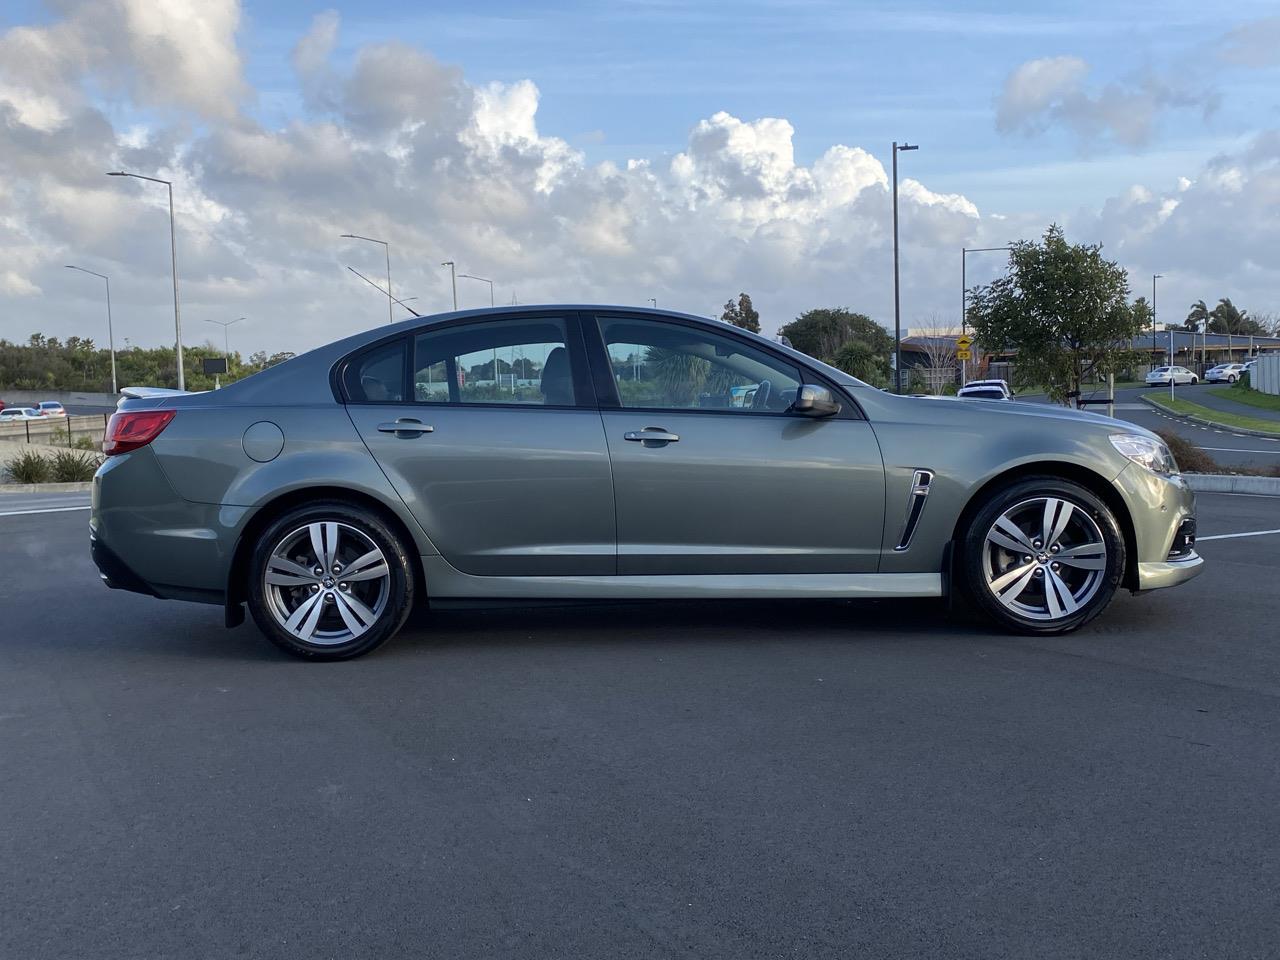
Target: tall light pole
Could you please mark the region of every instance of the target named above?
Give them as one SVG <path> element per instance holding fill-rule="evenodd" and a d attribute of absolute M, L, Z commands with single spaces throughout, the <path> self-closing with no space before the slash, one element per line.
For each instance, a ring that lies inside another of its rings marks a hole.
<path fill-rule="evenodd" d="M 455 262 L 450 260 L 441 262 L 441 266 L 447 266 L 450 268 L 451 278 L 452 296 L 453 310 L 456 312 L 458 308 L 457 289 L 456 280 L 457 279 Z"/>
<path fill-rule="evenodd" d="M 457 277 L 471 279 L 489 284 L 490 300 L 491 307 L 495 306 L 494 295 L 494 281 L 490 279 L 468 274 L 458 274 Z M 456 296 L 455 298 L 455 310 L 456 308 Z"/>
<path fill-rule="evenodd" d="M 892 145 L 893 156 L 892 163 L 893 249 L 895 344 L 895 377 L 896 393 L 902 394 L 902 369 L 900 307 L 899 251 L 898 178 L 898 153 L 917 150 L 919 145 L 901 144 L 895 141 Z"/>
<path fill-rule="evenodd" d="M 168 191 L 171 234 L 171 258 L 176 342 L 177 388 L 185 391 L 185 379 L 178 285 L 176 262 L 176 232 L 174 215 L 172 181 L 122 171 L 108 172 L 109 176 L 131 177 L 167 185 Z"/>
<path fill-rule="evenodd" d="M 228 327 L 247 318 L 241 317 L 234 320 L 228 321 L 223 321 L 205 318 L 205 322 L 213 323 L 222 326 L 224 330 L 224 358 L 229 359 L 229 336 Z"/>
<path fill-rule="evenodd" d="M 1005 251 L 1012 249 L 1009 245 L 1004 247 L 980 248 L 962 248 L 962 296 L 961 329 L 962 336 L 967 334 L 967 253 Z M 961 381 L 962 387 L 967 381 L 967 361 L 962 360 Z"/>
<path fill-rule="evenodd" d="M 393 308 L 394 299 L 392 295 L 391 274 L 389 256 L 389 242 L 373 238 L 348 233 L 339 235 L 343 238 L 358 239 L 383 245 L 386 259 L 386 272 L 387 286 L 386 291 L 388 298 L 388 311 L 389 323 L 394 323 Z"/>
<path fill-rule="evenodd" d="M 1174 367 L 1174 353 L 1175 349 L 1174 332 L 1171 326 L 1169 333 L 1169 352 L 1168 356 L 1170 395 L 1172 400 L 1175 395 L 1175 389 L 1176 379 Z M 1157 327 L 1156 298 L 1157 280 L 1164 276 L 1159 274 L 1152 274 L 1152 296 L 1151 301 L 1153 346 Z"/>
<path fill-rule="evenodd" d="M 112 394 L 118 393 L 116 356 L 114 345 L 113 328 L 111 308 L 109 276 L 74 265 L 64 265 L 69 269 L 75 270 L 98 277 L 104 280 L 106 288 L 106 299 L 111 367 Z"/>
<path fill-rule="evenodd" d="M 648 298 L 648 303 L 649 301 L 656 310 L 657 305 L 656 298 L 650 297 L 652 298 Z"/>

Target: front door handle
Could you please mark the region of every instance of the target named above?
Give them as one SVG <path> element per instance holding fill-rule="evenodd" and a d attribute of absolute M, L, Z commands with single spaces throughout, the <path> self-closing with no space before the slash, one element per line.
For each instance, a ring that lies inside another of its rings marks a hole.
<path fill-rule="evenodd" d="M 425 433 L 431 433 L 435 428 L 431 425 L 425 424 L 415 418 L 399 418 L 393 422 L 377 424 L 378 432 L 395 434 L 399 438 L 412 438 Z"/>
<path fill-rule="evenodd" d="M 624 434 L 624 439 L 628 441 L 641 442 L 647 446 L 651 445 L 660 446 L 680 440 L 679 435 L 670 432 L 660 427 L 646 427 L 639 431 L 632 431 Z"/>

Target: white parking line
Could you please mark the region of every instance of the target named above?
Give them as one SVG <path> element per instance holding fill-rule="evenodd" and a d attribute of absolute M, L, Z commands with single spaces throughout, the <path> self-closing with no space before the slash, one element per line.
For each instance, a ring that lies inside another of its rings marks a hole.
<path fill-rule="evenodd" d="M 1208 536 L 1199 536 L 1196 538 L 1197 542 L 1214 540 L 1261 536 L 1263 535 L 1280 534 L 1280 529 L 1267 530 Z"/>
<path fill-rule="evenodd" d="M 1280 451 L 1261 450 L 1242 448 L 1228 448 L 1206 447 L 1199 448 L 1207 451 L 1224 452 L 1233 452 L 1252 453 L 1262 455 L 1280 455 Z"/>
<path fill-rule="evenodd" d="M 87 510 L 91 509 L 90 505 L 85 505 L 64 507 L 44 508 L 22 510 L 6 511 L 0 512 L 0 517 L 40 514 L 63 512 Z"/>

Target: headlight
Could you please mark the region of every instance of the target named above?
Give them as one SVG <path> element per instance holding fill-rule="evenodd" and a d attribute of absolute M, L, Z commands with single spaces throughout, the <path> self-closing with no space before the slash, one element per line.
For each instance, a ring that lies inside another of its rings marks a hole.
<path fill-rule="evenodd" d="M 1130 460 L 1156 473 L 1164 475 L 1177 473 L 1179 468 L 1168 446 L 1161 441 L 1133 434 L 1110 435 L 1110 441 L 1117 451 Z"/>

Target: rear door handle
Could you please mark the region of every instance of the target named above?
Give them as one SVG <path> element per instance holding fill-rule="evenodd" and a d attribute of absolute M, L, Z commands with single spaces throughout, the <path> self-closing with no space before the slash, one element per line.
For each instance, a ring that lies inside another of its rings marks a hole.
<path fill-rule="evenodd" d="M 679 435 L 667 431 L 663 428 L 657 427 L 647 427 L 639 431 L 632 431 L 624 434 L 624 439 L 630 441 L 666 445 L 664 444 L 679 441 Z"/>
<path fill-rule="evenodd" d="M 377 431 L 385 433 L 391 433 L 401 438 L 411 438 L 426 433 L 434 432 L 434 427 L 412 418 L 400 418 L 393 422 L 377 424 Z"/>

